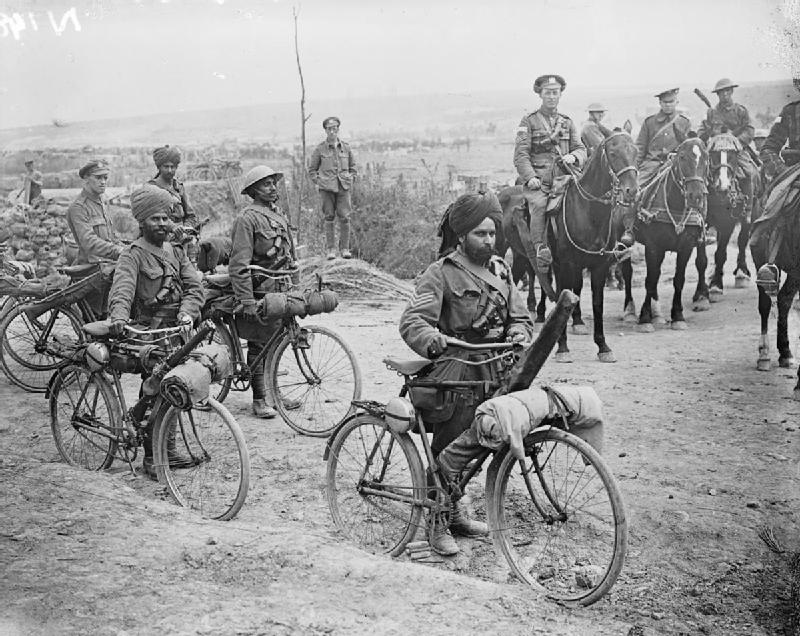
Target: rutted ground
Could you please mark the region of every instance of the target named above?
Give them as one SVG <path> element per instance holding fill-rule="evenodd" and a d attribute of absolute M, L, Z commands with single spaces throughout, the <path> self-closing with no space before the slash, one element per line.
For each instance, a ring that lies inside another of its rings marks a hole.
<path fill-rule="evenodd" d="M 609 420 L 606 457 L 620 483 L 631 519 L 629 556 L 620 579 L 608 597 L 589 609 L 567 610 L 532 597 L 527 589 L 509 579 L 504 562 L 493 555 L 490 542 L 460 540 L 466 556 L 434 567 L 368 555 L 347 544 L 333 532 L 324 497 L 323 440 L 300 437 L 279 421 L 259 421 L 249 417 L 247 395 L 233 394 L 227 403 L 247 434 L 254 472 L 249 496 L 237 520 L 227 523 L 204 522 L 168 502 L 155 484 L 131 477 L 123 467 L 108 474 L 83 473 L 60 464 L 48 428 L 46 403 L 1 381 L 0 468 L 3 484 L 0 529 L 1 596 L 0 633 L 377 634 L 431 633 L 586 634 L 781 634 L 788 625 L 788 587 L 786 562 L 769 552 L 755 534 L 758 527 L 769 523 L 790 549 L 800 549 L 800 523 L 796 515 L 800 494 L 800 405 L 790 399 L 796 371 L 775 368 L 768 374 L 754 370 L 758 336 L 755 289 L 727 289 L 724 300 L 702 314 L 687 313 L 691 330 L 640 334 L 620 320 L 622 292 L 607 293 L 607 335 L 620 362 L 610 366 L 597 362 L 591 337 L 570 337 L 575 364 L 546 364 L 539 380 L 592 384 L 604 400 Z M 313 321 L 335 327 L 359 354 L 366 398 L 386 399 L 398 391 L 398 378 L 381 364 L 382 357 L 408 353 L 396 330 L 400 302 L 343 303 L 335 313 Z M 482 484 L 471 489 L 476 510 L 482 512 Z M 797 317 L 790 317 L 790 334 L 796 343 Z M 664 284 L 662 298 L 672 297 Z"/>

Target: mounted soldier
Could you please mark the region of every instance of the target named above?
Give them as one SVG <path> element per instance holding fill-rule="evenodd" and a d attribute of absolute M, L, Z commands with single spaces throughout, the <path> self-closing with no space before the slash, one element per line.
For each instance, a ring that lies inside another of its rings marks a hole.
<path fill-rule="evenodd" d="M 652 179 L 666 160 L 670 153 L 675 150 L 683 139 L 687 138 L 691 125 L 690 119 L 677 112 L 678 96 L 679 88 L 664 90 L 655 96 L 659 99 L 660 108 L 659 112 L 646 118 L 639 132 L 636 142 L 638 151 L 637 158 L 637 164 L 640 184 L 644 185 Z"/>
<path fill-rule="evenodd" d="M 517 184 L 522 185 L 530 216 L 529 228 L 536 260 L 535 265 L 539 271 L 545 271 L 552 262 L 552 254 L 547 244 L 547 228 L 545 214 L 549 199 L 562 193 L 567 179 L 571 172 L 580 169 L 586 161 L 586 150 L 574 122 L 567 116 L 558 112 L 558 103 L 567 83 L 560 75 L 542 75 L 535 80 L 533 89 L 541 98 L 542 103 L 539 109 L 525 116 L 517 129 L 514 156 L 514 164 L 518 173 Z"/>
<path fill-rule="evenodd" d="M 601 142 L 613 132 L 601 123 L 606 113 L 606 108 L 598 102 L 594 102 L 588 106 L 589 118 L 583 124 L 581 130 L 581 138 L 582 142 L 586 148 L 587 154 L 589 157 Z"/>

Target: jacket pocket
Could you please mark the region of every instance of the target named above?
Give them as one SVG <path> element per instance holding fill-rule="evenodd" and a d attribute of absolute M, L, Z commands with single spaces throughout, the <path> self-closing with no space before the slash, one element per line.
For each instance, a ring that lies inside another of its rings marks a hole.
<path fill-rule="evenodd" d="M 271 256 L 277 251 L 275 245 L 277 236 L 278 236 L 277 232 L 270 230 L 257 230 L 254 235 L 254 246 L 253 250 L 254 254 L 262 257 L 265 256 Z"/>
<path fill-rule="evenodd" d="M 470 328 L 474 319 L 478 317 L 481 293 L 478 289 L 471 288 L 452 288 L 452 313 L 451 318 L 452 324 L 455 330 L 460 332 L 465 331 Z"/>
<path fill-rule="evenodd" d="M 100 238 L 105 240 L 110 241 L 110 237 L 108 229 L 105 223 L 101 224 L 95 225 L 93 227 L 93 232 Z"/>

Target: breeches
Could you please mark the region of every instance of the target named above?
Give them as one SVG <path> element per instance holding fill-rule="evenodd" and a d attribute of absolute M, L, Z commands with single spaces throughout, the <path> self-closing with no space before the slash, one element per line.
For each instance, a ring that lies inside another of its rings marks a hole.
<path fill-rule="evenodd" d="M 349 220 L 351 209 L 351 199 L 349 190 L 341 190 L 337 192 L 332 192 L 324 190 L 320 190 L 322 205 L 323 219 L 328 222 L 332 222 L 337 217 L 341 223 Z"/>
<path fill-rule="evenodd" d="M 534 244 L 542 243 L 546 243 L 546 231 L 547 229 L 545 212 L 549 195 L 541 189 L 536 190 L 532 190 L 525 188 L 523 192 L 527 203 L 530 215 L 530 232 Z"/>

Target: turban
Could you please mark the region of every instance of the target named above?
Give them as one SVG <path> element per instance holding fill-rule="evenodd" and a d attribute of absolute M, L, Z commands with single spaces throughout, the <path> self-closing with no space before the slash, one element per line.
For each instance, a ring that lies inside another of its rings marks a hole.
<path fill-rule="evenodd" d="M 108 163 L 102 159 L 92 159 L 79 169 L 78 173 L 80 178 L 84 179 L 90 176 L 95 175 L 108 174 L 109 172 Z"/>
<path fill-rule="evenodd" d="M 169 192 L 157 186 L 148 184 L 132 192 L 130 199 L 133 217 L 140 223 L 153 215 L 162 212 L 169 213 L 173 205 L 173 197 Z"/>
<path fill-rule="evenodd" d="M 496 226 L 500 226 L 502 219 L 502 209 L 497 198 L 492 192 L 486 193 L 466 194 L 461 196 L 449 207 L 448 221 L 451 228 L 457 236 L 462 236 L 473 230 L 487 218 L 492 218 Z"/>
<path fill-rule="evenodd" d="M 165 163 L 179 164 L 181 160 L 181 155 L 180 150 L 176 147 L 171 147 L 168 145 L 153 150 L 153 159 L 156 167 L 159 167 Z"/>

